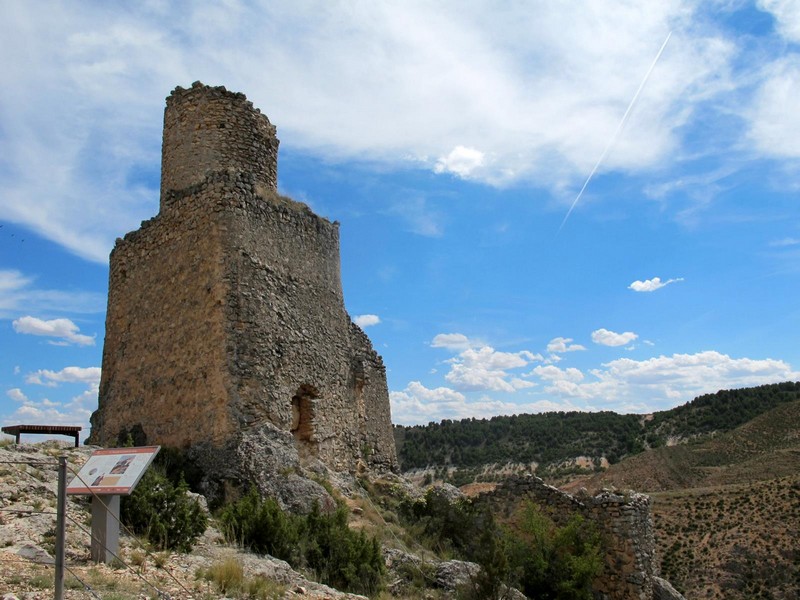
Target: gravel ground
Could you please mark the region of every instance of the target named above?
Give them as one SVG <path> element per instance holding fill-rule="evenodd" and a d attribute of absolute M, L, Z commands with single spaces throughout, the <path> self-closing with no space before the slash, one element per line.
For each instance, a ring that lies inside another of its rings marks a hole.
<path fill-rule="evenodd" d="M 136 539 L 123 533 L 120 540 L 120 556 L 129 567 L 93 563 L 90 558 L 90 505 L 85 497 L 68 496 L 67 511 L 65 600 L 97 599 L 122 600 L 167 597 L 174 599 L 209 599 L 227 597 L 213 584 L 197 574 L 225 561 L 241 564 L 246 580 L 262 583 L 251 597 L 239 592 L 229 597 L 336 599 L 354 599 L 363 597 L 342 593 L 306 579 L 283 561 L 242 552 L 226 544 L 218 531 L 211 525 L 189 554 L 147 553 Z M 4 600 L 48 600 L 54 597 L 54 573 L 53 562 L 58 455 L 66 455 L 71 470 L 77 471 L 93 452 L 93 447 L 72 448 L 69 444 L 50 441 L 42 443 L 0 446 L 0 597 Z"/>

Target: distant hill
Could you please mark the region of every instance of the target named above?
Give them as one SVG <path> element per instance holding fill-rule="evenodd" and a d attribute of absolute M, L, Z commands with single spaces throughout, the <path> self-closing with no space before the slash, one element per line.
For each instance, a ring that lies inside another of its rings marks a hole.
<path fill-rule="evenodd" d="M 573 493 L 583 487 L 593 491 L 606 487 L 649 493 L 661 573 L 690 600 L 743 600 L 753 598 L 796 599 L 800 597 L 800 439 L 800 383 L 790 382 L 707 394 L 674 409 L 647 415 L 621 415 L 614 413 L 557 413 L 449 421 L 417 427 L 394 427 L 401 465 L 406 471 L 426 469 L 427 477 L 444 478 L 458 485 L 474 480 L 485 481 L 471 487 L 487 486 L 522 465 L 536 464 L 537 474 Z M 608 468 L 598 468 L 604 458 L 611 464 Z"/>
<path fill-rule="evenodd" d="M 777 406 L 729 432 L 697 438 L 685 444 L 654 449 L 626 459 L 599 474 L 574 480 L 563 488 L 574 491 L 582 487 L 593 490 L 614 486 L 619 489 L 633 489 L 650 493 L 661 574 L 686 595 L 687 599 L 737 599 L 756 598 L 793 599 L 800 597 L 800 478 L 800 399 Z"/>
<path fill-rule="evenodd" d="M 395 426 L 394 431 L 401 468 L 405 471 L 417 469 L 457 468 L 475 473 L 487 465 L 520 464 L 536 464 L 543 473 L 551 472 L 579 457 L 585 457 L 584 466 L 598 470 L 604 459 L 612 464 L 650 448 L 663 448 L 706 436 L 728 432 L 777 407 L 800 399 L 800 382 L 788 382 L 743 389 L 725 390 L 701 396 L 681 406 L 649 415 L 622 415 L 611 412 L 588 413 L 580 412 L 557 412 L 538 414 L 494 417 L 490 419 L 447 420 L 422 426 Z"/>
<path fill-rule="evenodd" d="M 612 486 L 622 489 L 633 489 L 643 492 L 655 492 L 765 481 L 797 474 L 800 467 L 800 399 L 774 407 L 732 431 L 695 439 L 685 444 L 657 448 L 628 458 L 591 477 L 578 479 L 562 487 L 573 491 L 584 486 L 590 491 Z"/>
<path fill-rule="evenodd" d="M 620 415 L 613 413 L 555 413 L 477 420 L 449 421 L 417 427 L 394 427 L 400 461 L 405 470 L 427 468 L 428 476 L 443 477 L 459 485 L 471 481 L 497 481 L 517 463 L 537 463 L 537 473 L 570 492 L 585 486 L 591 492 L 607 486 L 644 492 L 650 494 L 660 572 L 690 600 L 743 600 L 752 598 L 795 599 L 800 597 L 800 439 L 800 383 L 789 382 L 703 395 L 680 407 L 650 415 Z M 597 467 L 605 457 L 611 464 L 606 470 Z M 583 455 L 581 475 L 574 459 Z M 494 485 L 480 482 L 475 488 Z"/>

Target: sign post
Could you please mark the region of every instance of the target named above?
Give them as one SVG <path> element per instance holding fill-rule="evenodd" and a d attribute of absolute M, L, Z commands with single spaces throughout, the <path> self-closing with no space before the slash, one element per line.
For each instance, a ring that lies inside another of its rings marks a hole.
<path fill-rule="evenodd" d="M 119 550 L 120 496 L 131 493 L 160 449 L 158 446 L 102 449 L 94 452 L 72 481 L 67 487 L 67 494 L 92 495 L 91 557 L 93 561 L 111 563 Z"/>

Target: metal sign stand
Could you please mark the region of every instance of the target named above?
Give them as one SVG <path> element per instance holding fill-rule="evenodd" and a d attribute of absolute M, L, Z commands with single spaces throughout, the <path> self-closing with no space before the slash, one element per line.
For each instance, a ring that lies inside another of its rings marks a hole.
<path fill-rule="evenodd" d="M 119 551 L 120 496 L 121 495 L 94 495 L 92 499 L 91 511 L 92 517 L 90 554 L 93 561 L 98 563 L 103 562 L 110 565 Z"/>

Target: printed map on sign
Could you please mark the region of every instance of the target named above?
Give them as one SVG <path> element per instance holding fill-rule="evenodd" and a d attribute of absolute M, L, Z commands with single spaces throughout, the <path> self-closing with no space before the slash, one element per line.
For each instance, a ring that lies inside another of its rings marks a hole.
<path fill-rule="evenodd" d="M 67 494 L 114 494 L 125 495 L 130 494 L 160 449 L 159 445 L 158 446 L 103 449 L 95 451 L 67 487 Z"/>

